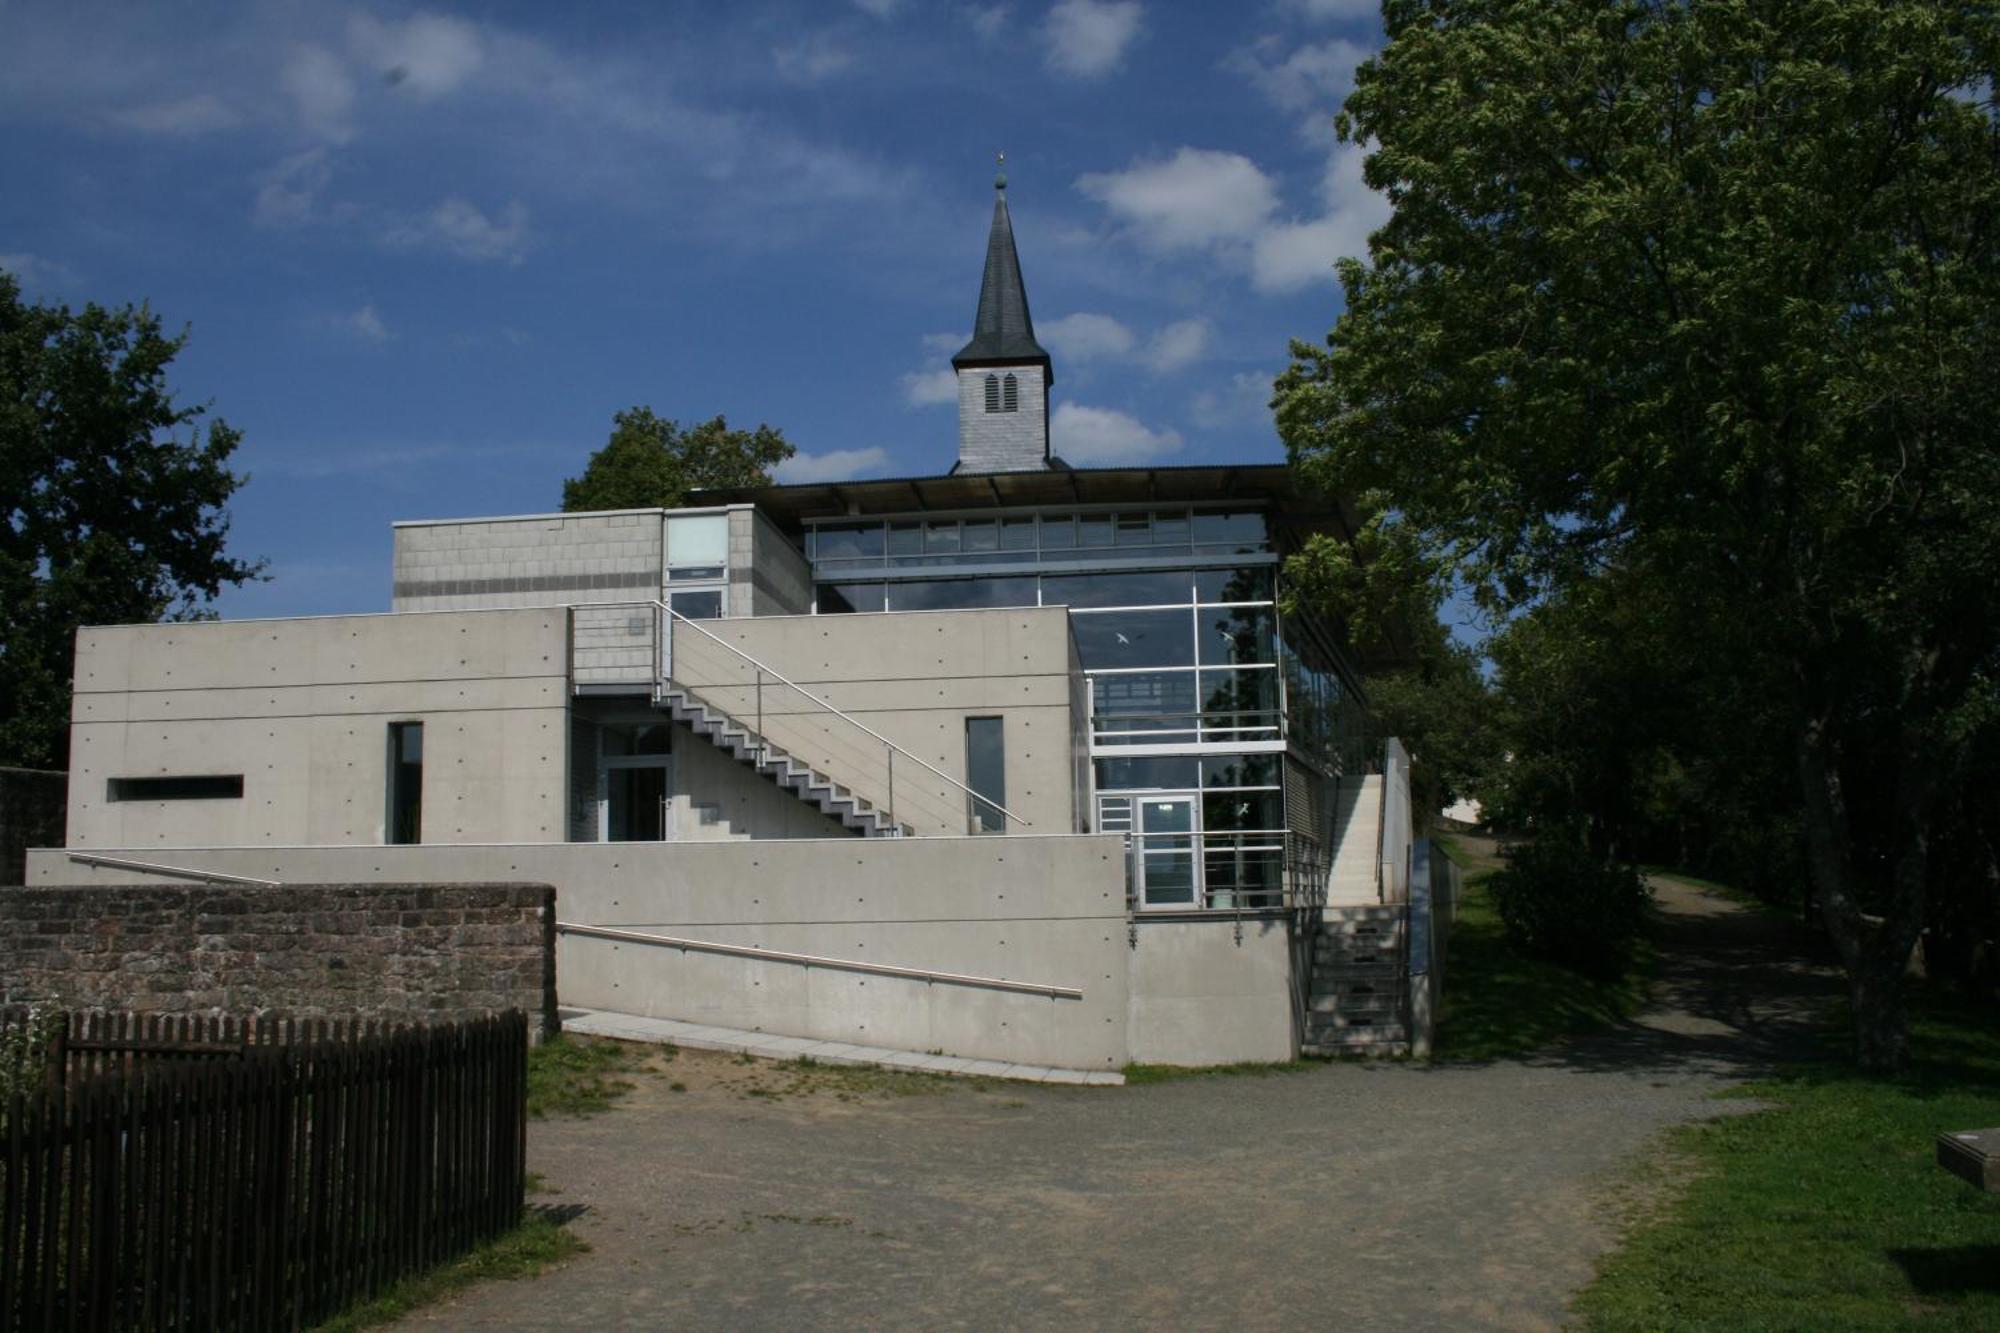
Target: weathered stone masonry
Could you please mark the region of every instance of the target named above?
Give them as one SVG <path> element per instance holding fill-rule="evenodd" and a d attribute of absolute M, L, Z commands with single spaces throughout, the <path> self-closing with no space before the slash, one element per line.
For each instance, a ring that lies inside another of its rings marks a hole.
<path fill-rule="evenodd" d="M 157 1012 L 446 1021 L 518 1007 L 546 1034 L 555 1031 L 554 890 L 545 884 L 288 885 L 274 888 L 190 885 L 18 888 L 0 889 L 0 1002 Z"/>

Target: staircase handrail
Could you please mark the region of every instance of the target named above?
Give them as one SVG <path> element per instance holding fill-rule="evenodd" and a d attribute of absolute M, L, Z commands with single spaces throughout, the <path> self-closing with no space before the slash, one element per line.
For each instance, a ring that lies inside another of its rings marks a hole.
<path fill-rule="evenodd" d="M 732 645 L 657 599 L 649 599 L 646 603 L 665 613 L 670 619 L 669 624 L 679 621 L 794 691 L 820 708 L 840 718 L 885 746 L 889 751 L 903 756 L 973 799 L 993 808 L 1005 818 L 1023 827 L 1032 827 L 1031 823 L 990 798 L 978 793 L 880 734 L 822 698 L 812 693 L 753 656 Z"/>

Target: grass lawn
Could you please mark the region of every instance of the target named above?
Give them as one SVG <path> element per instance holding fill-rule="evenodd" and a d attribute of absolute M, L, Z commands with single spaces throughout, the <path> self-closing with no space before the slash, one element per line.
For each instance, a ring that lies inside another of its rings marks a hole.
<path fill-rule="evenodd" d="M 1901 1077 L 1869 1078 L 1844 1065 L 1801 1065 L 1741 1093 L 1774 1104 L 1770 1109 L 1671 1132 L 1663 1156 L 1667 1204 L 1600 1264 L 1599 1277 L 1578 1299 L 1576 1309 L 1596 1330 L 2000 1330 L 2000 1196 L 1983 1194 L 1935 1165 L 1933 1143 L 1938 1132 L 2000 1126 L 2000 1012 L 1929 1001 L 1913 1009 L 1914 1067 Z"/>
<path fill-rule="evenodd" d="M 528 1059 L 527 1107 L 531 1118 L 540 1119 L 552 1115 L 584 1116 L 602 1113 L 635 1086 L 626 1075 L 657 1071 L 657 1062 L 671 1060 L 677 1052 L 673 1046 L 650 1046 L 584 1037 L 558 1036 L 531 1048 Z"/>
<path fill-rule="evenodd" d="M 1566 1036 L 1600 1028 L 1629 1017 L 1642 1006 L 1652 970 L 1653 952 L 1643 944 L 1635 948 L 1624 974 L 1609 980 L 1590 978 L 1555 964 L 1521 955 L 1509 944 L 1485 882 L 1499 862 L 1443 838 L 1441 842 L 1468 875 L 1459 914 L 1449 939 L 1445 994 L 1435 1049 L 1437 1059 L 1479 1061 L 1528 1054 Z"/>
<path fill-rule="evenodd" d="M 315 1327 L 315 1333 L 346 1333 L 390 1323 L 419 1308 L 434 1303 L 476 1282 L 532 1278 L 589 1247 L 558 1223 L 541 1214 L 530 1214 L 517 1229 L 459 1258 L 396 1284 L 378 1297 Z"/>

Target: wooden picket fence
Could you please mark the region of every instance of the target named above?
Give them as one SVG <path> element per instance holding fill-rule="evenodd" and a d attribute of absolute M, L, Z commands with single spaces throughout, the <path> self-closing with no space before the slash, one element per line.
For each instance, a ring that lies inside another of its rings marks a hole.
<path fill-rule="evenodd" d="M 0 1330 L 272 1330 L 305 1328 L 516 1225 L 523 1209 L 527 1017 L 512 1013 L 434 1028 L 93 1014 L 68 1016 L 59 1026 L 41 1085 L 5 1100 L 0 1150 Z"/>

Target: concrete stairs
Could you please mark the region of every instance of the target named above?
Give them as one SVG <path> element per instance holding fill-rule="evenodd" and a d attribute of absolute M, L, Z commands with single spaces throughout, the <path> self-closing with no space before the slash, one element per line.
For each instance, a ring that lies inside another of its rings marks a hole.
<path fill-rule="evenodd" d="M 812 807 L 864 837 L 910 836 L 912 831 L 908 825 L 899 826 L 865 799 L 757 736 L 753 729 L 704 701 L 679 685 L 669 684 L 659 691 L 655 704 L 722 751 Z"/>
<path fill-rule="evenodd" d="M 1375 1054 L 1396 1055 L 1409 1053 L 1409 1033 L 1406 911 L 1400 904 L 1325 908 L 1313 942 L 1311 983 L 1302 1052 L 1311 1055 Z"/>
<path fill-rule="evenodd" d="M 1380 903 L 1378 865 L 1383 777 L 1379 774 L 1342 778 L 1336 792 L 1335 826 L 1338 838 L 1333 851 L 1327 901 L 1329 906 L 1370 905 Z"/>

